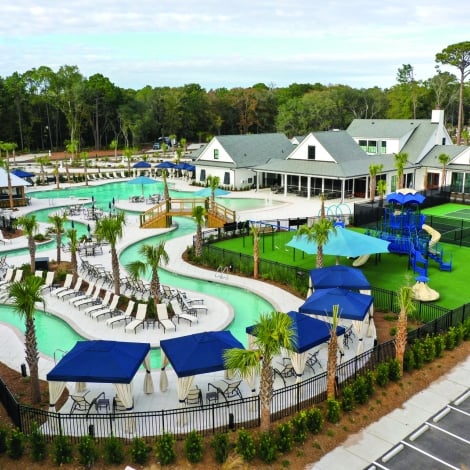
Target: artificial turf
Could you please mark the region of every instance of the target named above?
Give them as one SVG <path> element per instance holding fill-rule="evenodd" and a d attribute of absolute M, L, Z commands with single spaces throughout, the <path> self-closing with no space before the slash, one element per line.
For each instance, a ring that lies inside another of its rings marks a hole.
<path fill-rule="evenodd" d="M 429 287 L 440 293 L 440 299 L 434 303 L 449 309 L 455 308 L 470 301 L 470 291 L 469 287 L 470 273 L 470 248 L 462 247 L 455 245 L 439 243 L 444 251 L 444 261 L 449 261 L 452 257 L 452 272 L 440 271 L 438 263 L 430 259 L 428 266 Z M 373 256 L 360 268 L 373 286 L 395 291 L 407 283 L 411 285 L 415 283 L 416 274 L 408 268 L 408 256 L 390 253 Z M 261 258 L 304 269 L 311 269 L 316 267 L 316 255 L 308 255 L 285 245 L 289 242 L 296 232 L 277 232 L 263 235 L 262 234 L 259 245 Z M 251 234 L 243 237 L 228 239 L 216 243 L 216 246 L 227 250 L 252 256 L 253 252 L 253 242 Z M 440 216 L 463 209 L 468 209 L 468 206 L 456 204 L 447 204 L 433 208 L 427 209 L 422 213 Z M 336 257 L 324 255 L 324 266 L 336 265 Z M 340 257 L 338 261 L 342 264 L 351 266 L 354 260 Z"/>

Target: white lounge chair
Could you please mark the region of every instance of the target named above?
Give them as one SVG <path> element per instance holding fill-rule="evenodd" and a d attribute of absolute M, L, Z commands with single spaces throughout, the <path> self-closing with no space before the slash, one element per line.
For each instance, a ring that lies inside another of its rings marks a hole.
<path fill-rule="evenodd" d="M 108 290 L 107 290 L 103 299 L 100 303 L 88 307 L 84 310 L 85 314 L 90 315 L 95 311 L 99 310 L 105 307 L 107 307 L 111 299 L 112 292 Z"/>
<path fill-rule="evenodd" d="M 165 334 L 167 329 L 168 329 L 177 331 L 176 330 L 176 326 L 169 318 L 168 314 L 167 305 L 162 303 L 161 304 L 157 304 L 157 308 L 158 324 L 162 326 L 164 330 Z"/>
<path fill-rule="evenodd" d="M 7 268 L 7 270 L 5 276 L 1 282 L 0 280 L 0 286 L 5 284 L 10 283 L 13 278 L 14 272 L 14 268 Z"/>
<path fill-rule="evenodd" d="M 7 295 L 5 292 L 6 291 L 8 290 L 9 286 L 15 282 L 19 282 L 22 280 L 23 274 L 23 270 L 21 269 L 17 269 L 13 278 L 10 282 L 7 282 L 0 285 L 0 291 L 1 291 L 5 293 L 2 295 Z"/>
<path fill-rule="evenodd" d="M 36 277 L 38 277 L 42 279 L 43 277 L 43 271 L 41 270 L 35 270 L 34 275 Z"/>
<path fill-rule="evenodd" d="M 48 271 L 43 285 L 41 288 L 43 290 L 47 288 L 52 289 L 55 273 L 54 271 Z"/>
<path fill-rule="evenodd" d="M 80 309 L 82 307 L 86 305 L 93 304 L 100 304 L 101 306 L 101 301 L 99 297 L 99 295 L 101 291 L 101 286 L 97 284 L 95 284 L 94 292 L 88 298 L 75 301 L 73 303 L 75 307 Z M 72 301 L 74 300 L 73 298 Z"/>
<path fill-rule="evenodd" d="M 79 301 L 93 297 L 92 296 L 95 288 L 95 284 L 92 282 L 90 282 L 86 291 L 82 295 L 78 295 L 70 299 L 69 302 L 70 303 L 74 305 Z"/>
<path fill-rule="evenodd" d="M 63 300 L 67 297 L 71 295 L 78 295 L 80 291 L 81 286 L 83 282 L 83 278 L 79 276 L 73 288 L 68 289 L 57 294 L 56 293 L 56 297 L 61 299 Z"/>
<path fill-rule="evenodd" d="M 181 306 L 177 300 L 175 299 L 174 299 L 170 301 L 170 304 L 177 319 L 179 324 L 180 319 L 183 319 L 189 322 L 190 326 L 194 322 L 198 322 L 197 316 L 187 313 L 182 310 Z"/>
<path fill-rule="evenodd" d="M 109 306 L 95 311 L 91 313 L 91 317 L 98 320 L 101 317 L 107 315 L 111 315 L 116 311 L 120 296 L 116 294 L 114 294 Z"/>
<path fill-rule="evenodd" d="M 73 275 L 71 274 L 67 274 L 64 282 L 63 286 L 55 289 L 51 291 L 51 295 L 55 296 L 62 291 L 70 289 L 72 284 L 73 279 Z"/>
<path fill-rule="evenodd" d="M 112 329 L 114 324 L 123 321 L 127 324 L 127 322 L 132 320 L 132 313 L 135 305 L 135 301 L 129 300 L 127 307 L 123 314 L 115 316 L 110 318 L 106 321 L 107 325 L 111 325 Z"/>
<path fill-rule="evenodd" d="M 139 303 L 137 309 L 135 320 L 132 320 L 125 328 L 125 332 L 132 331 L 133 330 L 135 334 L 138 327 L 141 326 L 143 327 L 147 312 L 147 304 L 145 303 Z"/>

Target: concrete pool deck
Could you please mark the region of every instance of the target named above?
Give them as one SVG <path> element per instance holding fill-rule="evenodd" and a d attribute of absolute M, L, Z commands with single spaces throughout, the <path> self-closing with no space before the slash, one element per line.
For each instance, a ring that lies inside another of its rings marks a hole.
<path fill-rule="evenodd" d="M 317 463 L 306 467 L 310 469 L 327 470 L 332 468 L 353 470 L 363 468 L 386 452 L 392 445 L 407 435 L 420 423 L 429 416 L 440 410 L 445 403 L 454 399 L 470 386 L 470 359 L 467 359 L 426 390 L 413 397 L 400 409 L 396 410 L 359 433 L 351 436 L 343 445 L 326 455 Z M 258 197 L 267 200 L 265 208 L 245 214 L 240 214 L 243 218 L 268 219 L 295 217 L 318 214 L 319 206 L 319 199 L 308 200 L 294 196 L 272 196 L 286 203 L 275 207 L 269 207 L 269 198 L 266 192 L 254 192 L 240 193 L 240 197 Z M 302 300 L 270 285 L 249 279 L 240 278 L 229 274 L 223 281 L 259 293 L 281 311 L 296 310 Z M 147 396 L 141 393 L 144 373 L 139 372 L 135 378 L 136 410 L 142 407 L 148 409 L 176 408 L 178 404 L 176 393 L 176 378 L 173 373 L 169 374 L 169 390 L 163 394 L 157 390 L 158 374 L 155 370 L 152 375 L 155 385 L 155 394 Z M 167 242 L 166 248 L 172 260 L 171 269 L 182 274 L 199 277 L 207 281 L 215 281 L 214 272 L 201 269 L 184 263 L 180 255 L 191 242 L 191 235 Z M 0 332 L 2 339 L 0 343 L 0 359 L 17 371 L 24 360 L 24 348 L 21 337 L 11 328 L 0 324 Z M 145 230 L 144 234 L 140 234 L 141 230 L 129 223 L 129 230 L 126 229 L 125 243 L 120 243 L 118 250 L 141 239 L 162 232 L 157 230 Z M 205 394 L 209 382 L 222 378 L 222 374 L 207 374 L 197 377 L 195 382 Z M 41 355 L 40 362 L 40 373 L 42 378 L 53 366 L 53 361 Z M 19 265 L 30 260 L 28 255 L 8 258 L 8 263 Z M 112 386 L 97 384 L 96 392 L 105 391 L 107 396 L 114 396 Z M 36 201 L 27 209 L 34 210 L 49 207 L 47 200 Z M 138 208 L 134 203 L 119 200 L 118 207 L 134 210 Z M 6 245 L 6 249 L 17 247 L 26 246 L 26 239 L 13 241 L 12 246 Z M 40 254 L 55 259 L 55 247 Z M 105 264 L 106 255 L 96 257 L 97 262 Z M 126 340 L 134 340 L 135 335 L 127 334 Z M 187 333 L 197 331 L 186 326 Z M 244 395 L 249 393 L 249 389 L 241 389 Z M 73 391 L 73 384 L 69 384 L 69 389 Z M 5 249 L 2 245 L 0 252 Z"/>

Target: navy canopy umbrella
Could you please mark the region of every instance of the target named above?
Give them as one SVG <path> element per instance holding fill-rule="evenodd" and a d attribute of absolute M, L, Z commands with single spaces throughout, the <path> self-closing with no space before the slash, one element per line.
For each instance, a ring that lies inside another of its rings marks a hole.
<path fill-rule="evenodd" d="M 154 167 L 161 169 L 167 169 L 176 168 L 176 164 L 173 163 L 168 161 L 164 161 L 159 163 Z"/>
<path fill-rule="evenodd" d="M 11 173 L 21 178 L 30 178 L 35 176 L 35 173 L 28 172 L 21 169 L 14 169 Z"/>
<path fill-rule="evenodd" d="M 139 161 L 133 165 L 133 169 L 134 168 L 140 169 L 151 168 L 151 164 L 149 162 L 145 161 Z"/>
<path fill-rule="evenodd" d="M 346 289 L 359 290 L 371 290 L 371 285 L 361 270 L 353 267 L 342 265 L 334 265 L 331 266 L 320 268 L 310 270 L 310 289 L 325 289 L 339 287 Z"/>

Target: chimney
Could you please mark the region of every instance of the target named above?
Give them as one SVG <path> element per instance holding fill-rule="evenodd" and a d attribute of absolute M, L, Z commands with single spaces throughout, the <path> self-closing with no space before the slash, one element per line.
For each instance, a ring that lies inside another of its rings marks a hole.
<path fill-rule="evenodd" d="M 432 111 L 431 122 L 431 123 L 436 124 L 444 125 L 444 110 L 437 109 Z"/>

